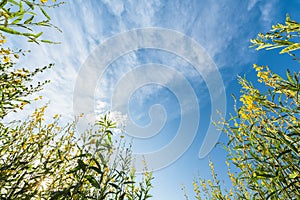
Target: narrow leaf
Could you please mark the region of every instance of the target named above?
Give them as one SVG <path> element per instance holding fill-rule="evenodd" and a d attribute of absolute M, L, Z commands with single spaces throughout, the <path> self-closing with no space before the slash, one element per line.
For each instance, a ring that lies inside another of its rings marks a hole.
<path fill-rule="evenodd" d="M 50 17 L 45 10 L 41 7 L 40 8 L 40 9 L 46 18 L 49 20 L 52 19 Z"/>
<path fill-rule="evenodd" d="M 292 51 L 294 51 L 300 48 L 300 43 L 294 43 L 296 44 L 289 45 L 289 46 L 285 48 L 280 51 L 280 54 L 285 53 Z"/>

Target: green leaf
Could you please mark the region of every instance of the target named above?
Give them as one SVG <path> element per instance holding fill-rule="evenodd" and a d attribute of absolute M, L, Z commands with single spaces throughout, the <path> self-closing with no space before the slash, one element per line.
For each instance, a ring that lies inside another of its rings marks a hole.
<path fill-rule="evenodd" d="M 12 34 L 19 35 L 23 35 L 21 33 L 13 29 L 7 27 L 1 26 L 0 27 L 0 31 L 6 32 Z"/>
<path fill-rule="evenodd" d="M 295 43 L 291 45 L 289 45 L 289 46 L 285 48 L 280 51 L 280 54 L 287 53 L 291 51 L 294 51 L 300 48 L 300 43 Z"/>
<path fill-rule="evenodd" d="M 6 0 L 2 0 L 0 4 L 0 6 L 1 8 L 5 6 L 6 5 L 8 1 Z"/>
<path fill-rule="evenodd" d="M 91 184 L 93 186 L 98 189 L 102 188 L 101 187 L 97 180 L 92 176 L 90 175 L 86 175 L 85 177 Z"/>
<path fill-rule="evenodd" d="M 23 11 L 23 6 L 22 1 L 20 1 L 19 6 L 19 12 L 22 13 Z"/>
<path fill-rule="evenodd" d="M 17 24 L 18 23 L 23 19 L 24 15 L 23 13 L 22 15 L 20 15 L 17 19 L 12 22 L 12 24 Z"/>
<path fill-rule="evenodd" d="M 288 80 L 290 83 L 294 83 L 294 81 L 289 70 L 286 71 L 286 75 L 288 79 Z"/>
<path fill-rule="evenodd" d="M 295 43 L 285 40 L 273 40 L 273 42 L 279 45 L 286 46 L 287 45 L 291 45 Z"/>
<path fill-rule="evenodd" d="M 96 164 L 98 167 L 99 168 L 101 168 L 101 166 L 99 162 L 97 161 L 98 160 L 93 157 L 92 159 Z"/>
<path fill-rule="evenodd" d="M 41 32 L 39 33 L 35 35 L 34 34 L 34 38 L 36 38 L 40 37 L 43 33 L 44 32 Z"/>
<path fill-rule="evenodd" d="M 115 188 L 117 189 L 121 189 L 120 188 L 117 184 L 113 183 L 110 182 L 109 184 Z"/>
<path fill-rule="evenodd" d="M 134 184 L 136 182 L 132 181 L 128 181 L 124 182 L 124 184 Z"/>
<path fill-rule="evenodd" d="M 77 161 L 78 163 L 79 168 L 83 170 L 84 172 L 86 169 L 86 164 L 80 159 Z"/>
<path fill-rule="evenodd" d="M 241 145 L 233 147 L 234 150 L 243 149 L 245 147 Z"/>
<path fill-rule="evenodd" d="M 256 177 L 262 179 L 272 178 L 275 177 L 275 176 L 271 174 L 263 173 L 256 172 Z"/>
<path fill-rule="evenodd" d="M 40 9 L 45 17 L 49 20 L 51 20 L 50 16 L 49 16 L 45 10 L 41 7 L 40 8 Z"/>
<path fill-rule="evenodd" d="M 32 16 L 25 21 L 24 24 L 28 24 L 31 23 L 34 18 L 33 14 Z"/>
<path fill-rule="evenodd" d="M 29 1 L 25 1 L 26 4 L 33 10 L 34 10 L 34 5 Z"/>
<path fill-rule="evenodd" d="M 39 40 L 44 43 L 55 44 L 61 44 L 59 42 L 55 42 L 48 40 Z"/>
<path fill-rule="evenodd" d="M 111 130 L 105 130 L 104 134 L 105 132 L 107 135 L 111 134 L 109 135 L 113 135 L 113 134 Z"/>
<path fill-rule="evenodd" d="M 112 141 L 112 138 L 110 133 L 108 133 L 107 136 L 108 140 L 110 143 L 111 145 Z"/>
<path fill-rule="evenodd" d="M 51 196 L 50 200 L 56 200 L 61 198 L 59 197 L 65 197 L 71 195 L 69 190 L 67 188 L 66 190 L 60 191 L 58 191 L 52 192 L 50 196 Z"/>
<path fill-rule="evenodd" d="M 93 166 L 89 168 L 95 171 L 100 174 L 104 174 L 103 173 L 101 170 L 101 168 L 98 168 Z"/>

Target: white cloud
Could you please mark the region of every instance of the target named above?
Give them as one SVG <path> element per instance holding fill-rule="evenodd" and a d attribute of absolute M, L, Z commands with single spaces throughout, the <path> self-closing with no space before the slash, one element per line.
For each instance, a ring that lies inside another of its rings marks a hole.
<path fill-rule="evenodd" d="M 124 11 L 124 5 L 123 1 L 117 0 L 103 0 L 103 1 L 112 12 L 115 15 L 119 17 L 121 17 L 121 15 Z"/>
<path fill-rule="evenodd" d="M 274 6 L 274 2 L 267 2 L 267 3 L 262 5 L 261 7 L 260 5 L 260 9 L 262 14 L 262 21 L 264 21 L 266 25 L 270 27 L 270 24 L 274 15 L 274 10 L 275 12 Z"/>
<path fill-rule="evenodd" d="M 249 11 L 254 8 L 257 3 L 261 1 L 262 0 L 249 0 L 248 3 L 247 11 L 248 10 Z"/>
<path fill-rule="evenodd" d="M 143 2 L 131 0 L 125 1 L 106 1 L 100 2 L 79 0 L 81 1 L 70 1 L 65 5 L 59 8 L 50 11 L 54 24 L 63 29 L 63 34 L 51 29 L 45 32 L 45 36 L 55 41 L 61 41 L 62 45 L 47 45 L 43 44 L 39 46 L 29 44 L 25 42 L 12 41 L 15 46 L 20 46 L 24 49 L 31 49 L 33 52 L 21 60 L 27 65 L 32 66 L 42 66 L 51 62 L 55 62 L 56 66 L 44 74 L 41 79 L 51 79 L 52 82 L 42 94 L 56 106 L 50 104 L 51 110 L 64 113 L 70 116 L 72 115 L 72 96 L 77 73 L 88 56 L 100 43 L 113 34 L 135 28 L 153 26 L 160 26 L 174 29 L 187 34 L 197 40 L 217 62 L 218 66 L 225 67 L 239 63 L 247 63 L 247 59 L 242 55 L 247 52 L 247 48 L 239 48 L 247 45 L 249 35 L 257 30 L 251 30 L 251 15 L 255 15 L 254 8 L 258 1 L 254 0 L 238 4 L 231 1 L 220 2 L 215 1 L 202 3 L 198 1 L 182 2 L 177 2 L 151 1 Z M 133 65 L 141 64 L 134 52 L 120 61 L 115 65 L 123 65 L 109 71 L 110 77 L 99 84 L 103 92 L 99 97 L 105 97 L 105 94 L 112 89 L 113 82 L 116 82 L 121 75 L 131 70 Z M 165 56 L 156 57 L 165 63 L 175 67 L 175 69 L 187 76 L 196 77 L 195 71 L 178 64 L 179 60 L 174 56 Z M 271 15 L 272 3 L 264 3 L 260 2 L 261 19 L 268 22 Z M 147 58 L 150 62 L 152 58 Z M 233 57 L 232 54 L 238 54 Z"/>

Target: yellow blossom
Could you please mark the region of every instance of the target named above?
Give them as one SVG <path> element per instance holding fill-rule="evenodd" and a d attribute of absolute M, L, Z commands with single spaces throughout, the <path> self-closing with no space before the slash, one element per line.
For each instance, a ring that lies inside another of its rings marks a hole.
<path fill-rule="evenodd" d="M 261 66 L 256 65 L 258 64 L 253 64 L 253 68 L 257 71 L 260 71 L 264 68 Z"/>
<path fill-rule="evenodd" d="M 51 124 L 47 124 L 49 125 L 47 126 L 49 129 L 53 127 L 55 125 Z"/>
<path fill-rule="evenodd" d="M 59 117 L 58 113 L 57 115 L 56 113 L 53 118 L 56 119 Z"/>
<path fill-rule="evenodd" d="M 133 190 L 137 193 L 139 190 L 139 188 L 137 187 Z"/>
<path fill-rule="evenodd" d="M 10 61 L 10 58 L 8 56 L 4 56 L 4 62 L 6 63 Z"/>
<path fill-rule="evenodd" d="M 0 39 L 0 44 L 2 44 L 6 42 L 6 39 L 4 37 L 1 41 Z"/>

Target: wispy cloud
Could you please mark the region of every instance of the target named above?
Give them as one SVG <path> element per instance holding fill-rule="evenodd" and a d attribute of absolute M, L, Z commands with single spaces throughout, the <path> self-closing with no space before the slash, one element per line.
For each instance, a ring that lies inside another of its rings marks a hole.
<path fill-rule="evenodd" d="M 261 1 L 262 0 L 249 0 L 248 3 L 247 10 L 249 11 L 253 9 L 256 5 L 257 3 Z"/>
<path fill-rule="evenodd" d="M 169 28 L 177 30 L 190 36 L 200 43 L 216 62 L 219 67 L 234 67 L 238 68 L 236 64 L 241 65 L 248 62 L 251 57 L 243 55 L 248 54 L 248 49 L 243 47 L 247 46 L 249 37 L 258 31 L 253 29 L 253 21 L 259 18 L 267 23 L 272 15 L 271 10 L 273 3 L 268 3 L 252 0 L 243 2 L 221 1 L 200 2 L 191 0 L 182 2 L 174 1 L 152 1 L 142 2 L 134 0 L 122 1 L 85 1 L 81 0 L 77 1 L 72 0 L 62 7 L 50 11 L 54 24 L 62 29 L 64 33 L 59 33 L 53 30 L 46 31 L 45 36 L 55 41 L 61 41 L 62 45 L 47 45 L 43 44 L 39 46 L 32 45 L 25 42 L 13 41 L 13 46 L 20 46 L 24 49 L 31 49 L 33 52 L 21 60 L 28 66 L 41 66 L 53 62 L 57 64 L 54 69 L 47 72 L 41 79 L 51 79 L 52 82 L 44 93 L 45 99 L 52 101 L 55 106 L 50 105 L 52 112 L 62 112 L 68 115 L 72 115 L 72 96 L 77 73 L 86 59 L 93 50 L 107 38 L 117 33 L 135 28 L 154 26 Z M 122 60 L 122 67 L 117 69 L 120 75 L 131 69 L 130 65 L 140 59 L 133 54 Z M 103 85 L 100 84 L 105 93 L 106 87 L 111 87 L 111 82 L 116 81 L 117 75 L 110 75 L 108 79 L 104 81 Z M 177 67 L 177 69 L 186 75 L 191 76 L 194 71 L 189 68 Z M 166 59 L 165 63 L 174 63 L 178 61 L 171 56 L 161 59 Z M 110 71 L 113 74 L 117 71 Z M 259 6 L 259 11 L 255 8 Z"/>

